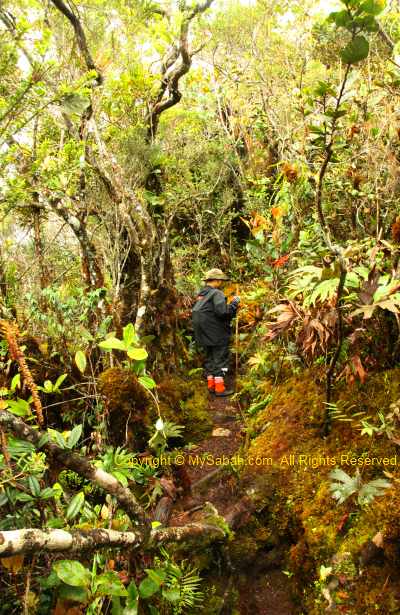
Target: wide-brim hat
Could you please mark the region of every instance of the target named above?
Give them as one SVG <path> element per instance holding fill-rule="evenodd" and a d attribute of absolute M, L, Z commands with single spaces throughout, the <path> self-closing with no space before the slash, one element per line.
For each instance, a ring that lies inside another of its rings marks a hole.
<path fill-rule="evenodd" d="M 217 268 L 215 268 L 206 272 L 206 273 L 203 278 L 204 281 L 218 280 L 227 281 L 230 279 L 223 271 Z"/>

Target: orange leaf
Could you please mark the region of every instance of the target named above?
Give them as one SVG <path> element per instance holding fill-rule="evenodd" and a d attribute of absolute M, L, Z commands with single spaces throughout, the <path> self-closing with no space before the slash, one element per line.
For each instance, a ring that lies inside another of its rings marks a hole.
<path fill-rule="evenodd" d="M 272 262 L 272 266 L 276 268 L 282 267 L 288 260 L 289 259 L 289 255 L 285 255 L 277 259 Z"/>
<path fill-rule="evenodd" d="M 24 555 L 14 555 L 16 556 L 12 556 L 5 558 L 3 558 L 0 560 L 3 567 L 10 571 L 13 574 L 17 574 L 21 569 L 23 565 L 24 559 Z"/>
<path fill-rule="evenodd" d="M 279 207 L 274 207 L 271 209 L 271 213 L 272 215 L 275 219 L 282 215 L 282 209 Z"/>
<path fill-rule="evenodd" d="M 352 366 L 355 373 L 359 378 L 362 384 L 366 381 L 367 373 L 362 364 L 361 359 L 358 355 L 354 355 L 351 359 Z"/>

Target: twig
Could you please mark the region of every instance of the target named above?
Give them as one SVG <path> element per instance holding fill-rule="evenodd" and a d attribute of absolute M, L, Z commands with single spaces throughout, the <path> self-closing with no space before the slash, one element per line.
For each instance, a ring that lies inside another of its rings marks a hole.
<path fill-rule="evenodd" d="M 344 336 L 343 317 L 341 307 L 340 305 L 342 297 L 347 274 L 347 269 L 341 268 L 340 278 L 338 287 L 337 296 L 338 328 L 338 343 L 326 375 L 326 402 L 324 423 L 322 433 L 325 437 L 328 433 L 330 428 L 330 419 L 329 406 L 332 396 L 332 384 L 335 368 L 342 348 Z"/>

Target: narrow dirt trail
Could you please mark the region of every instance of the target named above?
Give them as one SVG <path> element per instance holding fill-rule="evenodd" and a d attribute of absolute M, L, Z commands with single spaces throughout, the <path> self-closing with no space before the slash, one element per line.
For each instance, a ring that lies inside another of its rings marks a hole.
<path fill-rule="evenodd" d="M 221 459 L 231 457 L 238 453 L 245 435 L 242 418 L 237 404 L 229 398 L 216 398 L 210 395 L 209 410 L 213 419 L 214 427 L 211 435 L 199 443 L 196 447 L 186 451 L 185 468 L 191 483 L 191 492 L 177 499 L 173 506 L 170 525 L 180 526 L 193 521 L 201 521 L 203 513 L 201 509 L 206 502 L 210 502 L 226 520 L 230 521 L 239 507 L 239 527 L 243 527 L 252 512 L 243 507 L 243 495 L 240 491 L 240 485 L 236 475 L 227 466 L 217 462 Z M 239 597 L 236 613 L 243 615 L 296 615 L 300 612 L 295 609 L 291 596 L 287 578 L 280 569 L 272 568 L 264 571 L 257 560 L 253 568 L 239 569 L 232 568 L 224 574 L 223 581 L 227 588 L 236 588 Z M 230 615 L 232 611 L 230 607 L 221 610 L 221 615 Z M 202 465 L 198 460 L 205 456 L 207 461 Z"/>

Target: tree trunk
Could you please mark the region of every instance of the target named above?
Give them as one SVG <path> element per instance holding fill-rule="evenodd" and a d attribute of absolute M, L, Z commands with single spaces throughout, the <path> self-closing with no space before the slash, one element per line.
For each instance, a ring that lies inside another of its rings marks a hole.
<path fill-rule="evenodd" d="M 38 207 L 34 207 L 33 214 L 34 240 L 35 259 L 38 264 L 39 270 L 39 280 L 41 291 L 48 285 L 49 281 L 49 276 L 48 271 L 45 264 L 44 257 L 44 250 L 41 229 L 40 210 Z"/>

